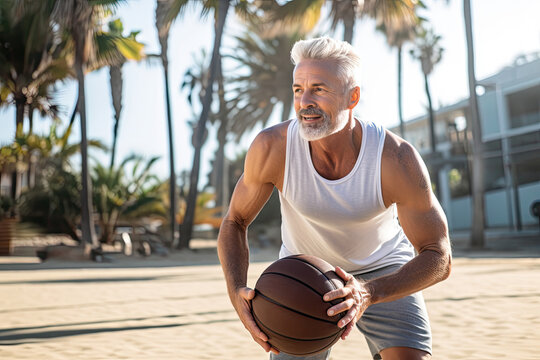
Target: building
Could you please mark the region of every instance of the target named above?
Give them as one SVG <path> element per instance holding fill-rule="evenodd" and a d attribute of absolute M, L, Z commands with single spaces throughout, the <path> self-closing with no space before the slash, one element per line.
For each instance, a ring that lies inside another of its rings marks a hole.
<path fill-rule="evenodd" d="M 478 81 L 479 94 L 478 99 L 484 149 L 485 203 L 486 227 L 490 229 L 505 229 L 516 231 L 537 226 L 540 220 L 532 216 L 530 209 L 533 202 L 540 199 L 540 52 L 517 58 L 513 65 L 505 68 L 495 75 Z M 435 133 L 437 154 L 432 156 L 429 141 L 429 121 L 427 115 L 405 122 L 405 139 L 412 143 L 424 158 L 429 168 L 435 190 L 447 215 L 451 230 L 470 230 L 472 218 L 472 200 L 470 194 L 470 150 L 473 136 L 467 126 L 468 110 L 468 99 L 438 109 L 435 113 Z M 390 129 L 399 134 L 399 126 Z"/>

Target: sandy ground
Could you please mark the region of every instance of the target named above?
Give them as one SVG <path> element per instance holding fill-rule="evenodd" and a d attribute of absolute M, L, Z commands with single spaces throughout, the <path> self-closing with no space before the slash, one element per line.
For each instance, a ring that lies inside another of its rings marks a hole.
<path fill-rule="evenodd" d="M 34 258 L 0 258 L 0 359 L 267 359 L 267 355 L 250 337 L 239 321 L 228 299 L 222 274 L 213 248 L 203 248 L 198 251 L 175 253 L 165 258 L 122 257 L 109 264 L 84 263 L 54 258 L 42 264 L 36 263 Z M 431 320 L 434 339 L 434 359 L 540 359 L 540 258 L 513 257 L 500 253 L 472 258 L 455 257 L 452 276 L 448 280 L 424 291 Z M 330 359 L 370 359 L 369 352 L 362 336 L 356 331 L 345 341 L 337 342 Z M 254 286 L 258 276 L 277 254 L 275 248 L 253 252 L 248 284 Z"/>

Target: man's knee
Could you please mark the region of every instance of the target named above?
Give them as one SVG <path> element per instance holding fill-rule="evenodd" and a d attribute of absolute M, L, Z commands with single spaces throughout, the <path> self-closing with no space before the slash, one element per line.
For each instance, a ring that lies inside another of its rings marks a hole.
<path fill-rule="evenodd" d="M 431 359 L 431 355 L 429 353 L 422 350 L 406 347 L 391 347 L 381 351 L 380 354 L 383 360 L 424 360 Z"/>

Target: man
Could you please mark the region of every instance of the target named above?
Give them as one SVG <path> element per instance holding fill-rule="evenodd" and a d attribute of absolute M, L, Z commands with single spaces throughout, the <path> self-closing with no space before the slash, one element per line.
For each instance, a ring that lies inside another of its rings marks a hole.
<path fill-rule="evenodd" d="M 300 253 L 315 255 L 336 266 L 336 272 L 347 282 L 345 287 L 325 294 L 324 301 L 341 298 L 345 301 L 328 309 L 329 315 L 347 312 L 337 326 L 346 327 L 341 339 L 346 338 L 355 325 L 364 333 L 374 359 L 422 359 L 431 357 L 431 335 L 426 309 L 420 291 L 448 277 L 451 265 L 451 253 L 445 216 L 431 189 L 427 170 L 418 153 L 404 140 L 372 123 L 355 119 L 352 112 L 359 100 L 359 57 L 348 43 L 325 37 L 297 42 L 290 53 L 295 67 L 292 85 L 297 118 L 264 130 L 254 140 L 246 157 L 244 173 L 238 182 L 218 237 L 218 253 L 226 279 L 229 295 L 239 317 L 256 342 L 271 353 L 271 359 L 298 359 L 271 348 L 266 335 L 257 327 L 250 313 L 250 302 L 256 293 L 246 286 L 249 255 L 247 240 L 247 228 L 267 201 L 274 187 L 279 190 L 282 215 L 282 245 L 279 257 Z M 306 359 L 328 359 L 329 351 Z"/>

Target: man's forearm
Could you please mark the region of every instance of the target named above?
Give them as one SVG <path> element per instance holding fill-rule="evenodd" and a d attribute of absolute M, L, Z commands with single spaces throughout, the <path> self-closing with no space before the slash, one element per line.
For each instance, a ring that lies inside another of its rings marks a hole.
<path fill-rule="evenodd" d="M 246 235 L 246 229 L 242 227 L 232 220 L 224 220 L 219 232 L 217 244 L 218 255 L 224 274 L 230 296 L 238 287 L 246 286 L 247 280 L 247 274 L 249 263 L 249 250 Z"/>
<path fill-rule="evenodd" d="M 371 304 L 396 300 L 422 290 L 432 285 L 445 279 L 449 276 L 451 267 L 451 253 L 449 247 L 442 249 L 437 246 L 432 249 L 428 248 L 421 251 L 417 256 L 407 263 L 394 273 L 369 281 L 365 284 L 371 295 Z"/>

